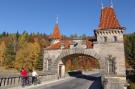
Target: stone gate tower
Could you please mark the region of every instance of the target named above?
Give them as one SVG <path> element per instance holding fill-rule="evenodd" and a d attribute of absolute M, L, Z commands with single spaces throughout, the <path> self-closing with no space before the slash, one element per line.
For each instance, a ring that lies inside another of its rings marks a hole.
<path fill-rule="evenodd" d="M 116 17 L 116 15 L 114 9 L 111 7 L 103 7 L 101 11 L 100 20 L 98 28 L 94 31 L 95 33 L 96 39 L 97 37 L 97 42 L 95 42 L 94 47 L 97 53 L 101 55 L 105 55 L 105 65 L 108 67 L 104 68 L 107 70 L 105 74 L 106 79 L 107 81 L 107 85 L 106 83 L 105 89 L 117 89 L 116 86 L 120 86 L 119 87 L 118 89 L 127 89 L 124 86 L 126 82 L 126 75 L 125 71 L 126 71 L 125 65 L 125 61 L 124 46 L 123 34 L 125 30 L 125 28 L 121 26 Z"/>
<path fill-rule="evenodd" d="M 112 68 L 114 65 L 114 69 L 113 69 L 109 71 L 109 69 L 107 69 L 109 74 L 111 72 L 118 75 L 125 76 L 125 59 L 124 48 L 123 33 L 125 29 L 122 27 L 120 25 L 117 19 L 113 8 L 111 7 L 106 7 L 102 9 L 101 12 L 100 22 L 98 27 L 96 31 L 95 29 L 95 33 L 97 40 L 97 44 L 94 45 L 97 50 L 97 52 L 101 54 L 102 55 L 108 55 L 108 57 L 115 57 L 111 60 L 108 60 L 109 65 L 110 63 L 110 68 L 112 63 Z"/>

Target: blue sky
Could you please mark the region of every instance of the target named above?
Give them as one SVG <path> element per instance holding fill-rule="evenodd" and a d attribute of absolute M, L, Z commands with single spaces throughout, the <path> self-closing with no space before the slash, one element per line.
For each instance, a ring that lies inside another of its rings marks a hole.
<path fill-rule="evenodd" d="M 17 30 L 20 32 L 26 31 L 30 33 L 35 32 L 45 33 L 50 34 L 53 30 L 56 19 L 56 16 L 60 17 L 59 18 L 59 25 L 61 33 L 65 35 L 76 34 L 80 35 L 84 34 L 89 35 L 93 35 L 93 30 L 97 28 L 99 21 L 100 12 L 101 8 L 101 0 L 0 0 L 0 34 L 4 31 L 12 33 L 16 32 Z M 135 6 L 135 0 L 113 0 L 114 8 L 117 15 L 117 17 L 121 25 L 127 28 L 125 33 L 130 33 L 135 32 Z M 109 0 L 103 0 L 104 5 L 109 5 Z"/>

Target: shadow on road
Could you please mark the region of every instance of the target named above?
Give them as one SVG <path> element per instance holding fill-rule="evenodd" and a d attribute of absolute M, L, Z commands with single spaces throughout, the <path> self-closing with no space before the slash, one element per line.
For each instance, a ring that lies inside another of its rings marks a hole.
<path fill-rule="evenodd" d="M 102 89 L 101 80 L 101 76 L 91 75 L 86 75 L 81 73 L 83 72 L 79 71 L 76 71 L 78 72 L 69 72 L 68 74 L 72 77 L 74 77 L 84 79 L 91 81 L 93 81 L 92 85 L 91 83 L 90 86 L 88 89 Z"/>

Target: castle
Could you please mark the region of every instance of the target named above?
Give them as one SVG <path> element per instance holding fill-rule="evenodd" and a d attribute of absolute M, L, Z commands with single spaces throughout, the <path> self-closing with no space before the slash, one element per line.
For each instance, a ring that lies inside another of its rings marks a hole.
<path fill-rule="evenodd" d="M 50 37 L 51 43 L 52 44 L 48 47 L 44 49 L 44 54 L 43 71 L 48 74 L 54 74 L 60 76 L 60 77 L 65 76 L 65 66 L 63 62 L 62 63 L 62 58 L 63 58 L 70 55 L 77 54 L 82 54 L 87 55 L 99 60 L 100 68 L 100 72 L 103 79 L 104 87 L 106 89 L 126 89 L 126 85 L 125 87 L 126 81 L 126 75 L 125 70 L 126 72 L 125 63 L 124 45 L 123 38 L 123 34 L 125 30 L 125 28 L 121 26 L 117 18 L 114 10 L 113 7 L 108 6 L 101 9 L 101 12 L 99 26 L 94 30 L 95 38 L 97 39 L 91 40 L 81 40 L 83 39 L 77 40 L 63 40 L 59 29 L 58 23 L 55 24 L 54 31 Z M 117 85 L 117 83 L 119 88 L 116 88 Z"/>

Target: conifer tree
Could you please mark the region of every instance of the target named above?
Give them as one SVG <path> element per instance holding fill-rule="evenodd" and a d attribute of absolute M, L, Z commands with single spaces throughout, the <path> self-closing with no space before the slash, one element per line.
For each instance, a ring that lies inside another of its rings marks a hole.
<path fill-rule="evenodd" d="M 14 66 L 15 57 L 16 53 L 15 53 L 13 44 L 11 43 L 12 42 L 8 43 L 6 48 L 5 57 L 4 65 L 8 68 L 13 68 Z"/>

